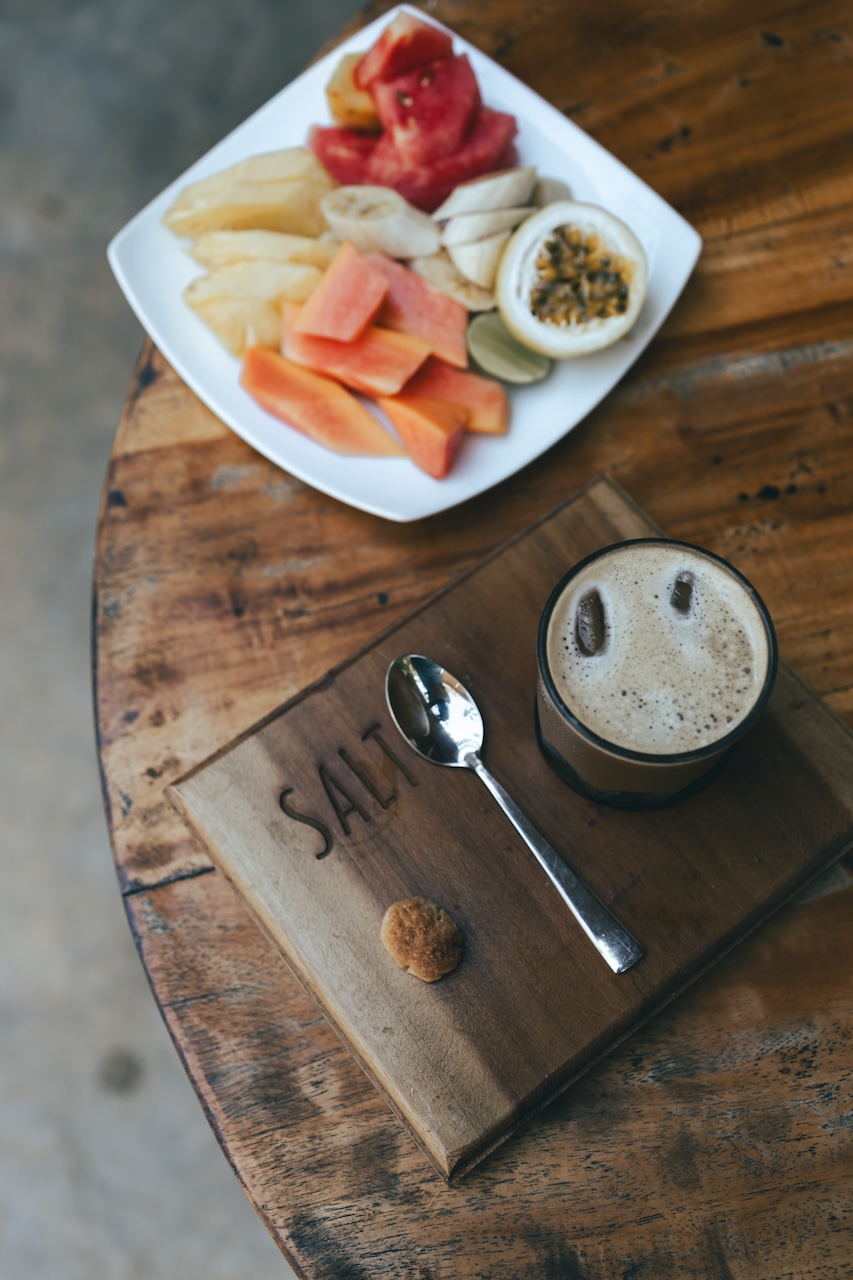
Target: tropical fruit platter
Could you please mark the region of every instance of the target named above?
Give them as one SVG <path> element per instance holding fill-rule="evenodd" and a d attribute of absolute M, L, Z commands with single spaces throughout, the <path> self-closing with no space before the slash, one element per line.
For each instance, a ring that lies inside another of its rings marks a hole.
<path fill-rule="evenodd" d="M 385 14 L 313 64 L 148 205 L 112 240 L 108 253 L 113 270 L 144 327 L 183 381 L 237 434 L 292 475 L 343 501 L 392 520 L 418 519 L 454 506 L 508 477 L 554 444 L 609 392 L 649 342 L 679 295 L 699 254 L 700 238 L 674 210 L 578 127 L 486 55 L 417 9 L 404 5 Z"/>
<path fill-rule="evenodd" d="M 601 207 L 575 201 L 560 179 L 519 162 L 516 150 L 517 121 L 512 114 L 485 104 L 469 56 L 455 51 L 452 34 L 402 9 L 365 50 L 342 55 L 325 85 L 329 121 L 309 124 L 304 144 L 251 156 L 181 190 L 164 215 L 164 224 L 204 269 L 184 291 L 185 303 L 241 363 L 240 384 L 264 410 L 334 453 L 382 458 L 403 456 L 439 481 L 450 473 L 467 433 L 504 435 L 511 427 L 507 386 L 529 385 L 548 376 L 553 363 L 605 347 L 629 332 L 645 301 L 648 264 L 640 241 L 622 221 Z"/>

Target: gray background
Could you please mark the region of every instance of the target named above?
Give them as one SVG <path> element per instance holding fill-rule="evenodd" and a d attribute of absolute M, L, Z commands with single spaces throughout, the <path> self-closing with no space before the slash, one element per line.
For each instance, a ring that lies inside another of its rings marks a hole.
<path fill-rule="evenodd" d="M 105 830 L 94 749 L 89 668 L 90 588 L 96 514 L 110 447 L 143 335 L 109 271 L 104 252 L 112 235 L 171 180 L 298 73 L 359 6 L 348 0 L 0 0 L 0 725 L 0 948 L 0 1275 L 5 1280 L 173 1280 L 263 1280 L 292 1274 L 256 1216 L 218 1148 L 156 1010 L 125 921 Z"/>

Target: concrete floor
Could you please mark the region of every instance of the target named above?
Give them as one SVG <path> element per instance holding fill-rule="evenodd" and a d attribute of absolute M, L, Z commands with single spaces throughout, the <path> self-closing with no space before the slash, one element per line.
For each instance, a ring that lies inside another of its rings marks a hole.
<path fill-rule="evenodd" d="M 0 1276 L 5 1280 L 264 1280 L 292 1275 L 229 1171 L 161 1023 L 125 923 L 104 825 L 93 741 L 89 666 L 90 578 L 98 501 L 109 452 L 142 334 L 105 263 L 110 236 L 167 183 L 295 75 L 358 7 L 347 0 L 1 0 L 0 15 L 0 574 L 4 601 L 0 631 L 0 870 Z"/>

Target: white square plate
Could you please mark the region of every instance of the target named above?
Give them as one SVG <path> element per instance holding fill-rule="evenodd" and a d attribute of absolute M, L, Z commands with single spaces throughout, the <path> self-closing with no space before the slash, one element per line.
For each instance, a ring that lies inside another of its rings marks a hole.
<path fill-rule="evenodd" d="M 649 259 L 649 295 L 637 324 L 625 339 L 592 356 L 557 364 L 544 382 L 510 391 L 510 428 L 506 437 L 468 436 L 449 476 L 440 481 L 427 476 L 406 459 L 350 458 L 331 453 L 263 411 L 239 385 L 239 361 L 228 353 L 182 300 L 183 289 L 201 270 L 174 235 L 163 227 L 161 219 L 183 187 L 250 155 L 304 143 L 312 123 L 330 123 L 324 88 L 343 53 L 367 50 L 401 9 L 394 9 L 360 31 L 298 77 L 182 175 L 123 228 L 109 245 L 108 260 L 121 287 L 147 333 L 187 385 L 233 430 L 267 458 L 311 486 L 353 506 L 395 521 L 412 521 L 450 508 L 497 484 L 540 455 L 578 423 L 607 394 L 646 347 L 682 291 L 700 253 L 701 237 L 664 201 L 603 148 L 522 83 L 453 32 L 455 51 L 469 54 L 486 105 L 515 115 L 518 125 L 517 146 L 520 163 L 535 165 L 541 175 L 563 179 L 575 199 L 597 204 L 620 216 L 641 240 Z M 427 14 L 400 6 L 428 21 Z"/>

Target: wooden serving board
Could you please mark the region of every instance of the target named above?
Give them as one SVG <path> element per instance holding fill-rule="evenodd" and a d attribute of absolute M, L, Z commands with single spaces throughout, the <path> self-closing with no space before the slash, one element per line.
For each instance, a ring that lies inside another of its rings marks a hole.
<path fill-rule="evenodd" d="M 604 544 L 659 531 L 613 482 L 603 477 L 523 533 L 344 665 L 173 785 L 171 795 L 227 877 L 438 1170 L 447 1177 L 464 1172 L 687 985 L 806 882 L 853 844 L 853 736 L 783 662 L 767 712 L 705 790 L 674 808 L 640 814 L 604 809 L 575 794 L 546 765 L 537 744 L 534 725 L 537 620 L 553 584 L 574 561 Z M 384 680 L 389 661 L 404 651 L 426 653 L 458 676 L 478 700 L 487 722 L 483 760 L 550 841 L 611 907 L 646 948 L 645 959 L 618 977 L 601 960 L 486 790 L 470 771 L 442 769 L 418 758 L 398 736 L 385 705 Z M 464 933 L 464 958 L 455 972 L 434 984 L 424 984 L 397 968 L 380 941 L 380 922 L 390 902 L 419 894 L 450 910 Z"/>

